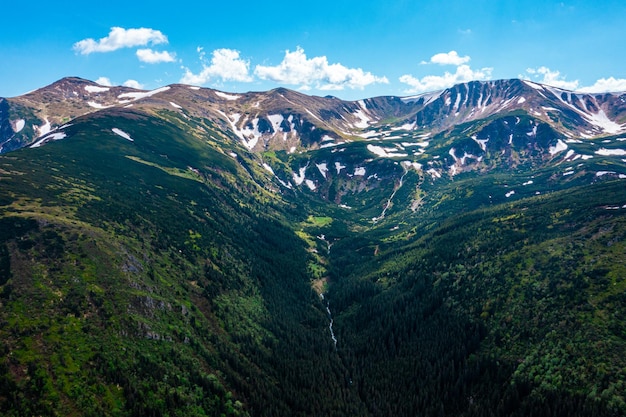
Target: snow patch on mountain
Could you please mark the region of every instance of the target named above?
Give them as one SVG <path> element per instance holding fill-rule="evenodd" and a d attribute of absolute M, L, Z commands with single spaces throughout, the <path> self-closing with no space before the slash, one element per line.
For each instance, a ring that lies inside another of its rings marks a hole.
<path fill-rule="evenodd" d="M 279 132 L 283 129 L 279 126 L 283 123 L 284 119 L 284 116 L 280 114 L 274 114 L 266 116 L 272 125 L 274 132 Z"/>
<path fill-rule="evenodd" d="M 626 154 L 626 150 L 622 149 L 610 149 L 602 148 L 594 152 L 597 154 L 603 156 L 625 156 Z"/>
<path fill-rule="evenodd" d="M 25 126 L 25 121 L 24 119 L 20 119 L 15 122 L 15 133 L 17 133 L 21 131 Z"/>
<path fill-rule="evenodd" d="M 42 138 L 35 143 L 30 146 L 30 148 L 35 148 L 39 147 L 46 142 L 50 140 L 60 140 L 65 138 L 68 136 L 63 132 L 56 132 L 58 133 L 53 133 Z"/>
<path fill-rule="evenodd" d="M 305 173 L 308 166 L 308 163 L 307 166 L 299 168 L 299 174 L 294 173 L 292 174 L 294 181 L 298 186 L 302 184 L 305 181 L 306 177 L 306 173 Z"/>
<path fill-rule="evenodd" d="M 273 170 L 271 166 L 270 167 L 267 163 L 263 163 L 262 165 L 263 167 L 264 168 L 273 175 L 275 175 Z"/>
<path fill-rule="evenodd" d="M 416 146 L 420 147 L 425 148 L 429 146 L 429 142 L 427 141 L 423 141 L 421 142 L 403 142 L 400 144 L 404 147 L 412 147 Z"/>
<path fill-rule="evenodd" d="M 225 93 L 218 91 L 214 91 L 215 95 L 216 95 L 221 98 L 232 101 L 239 99 L 242 96 L 238 95 L 233 95 Z"/>
<path fill-rule="evenodd" d="M 539 91 L 543 91 L 543 87 L 540 85 L 530 81 L 526 80 L 522 80 L 525 84 L 534 89 Z"/>
<path fill-rule="evenodd" d="M 426 105 L 435 100 L 441 96 L 442 92 L 441 90 L 438 91 L 420 94 L 419 95 L 409 96 L 401 98 L 402 101 L 406 103 L 410 103 L 417 102 L 421 99 L 425 100 L 424 101 L 423 105 Z"/>
<path fill-rule="evenodd" d="M 95 93 L 106 92 L 110 90 L 110 88 L 109 87 L 105 87 L 88 85 L 84 87 L 87 92 L 91 93 Z"/>
<path fill-rule="evenodd" d="M 289 115 L 287 119 L 287 120 L 290 124 L 290 130 L 293 131 L 295 130 L 294 116 L 293 115 Z"/>
<path fill-rule="evenodd" d="M 365 139 L 378 138 L 380 135 L 380 133 L 372 130 L 372 131 L 363 132 L 358 134 L 356 135 Z"/>
<path fill-rule="evenodd" d="M 114 133 L 122 137 L 123 138 L 132 142 L 135 140 L 131 138 L 129 134 L 118 128 L 112 128 L 113 133 Z"/>
<path fill-rule="evenodd" d="M 360 119 L 360 121 L 354 123 L 355 127 L 363 129 L 368 127 L 371 122 L 371 119 L 364 113 L 362 109 L 360 109 L 353 113 L 356 117 Z"/>
<path fill-rule="evenodd" d="M 233 131 L 243 142 L 244 138 L 242 134 L 236 126 L 236 124 L 239 120 L 241 116 L 240 114 L 236 113 L 233 114 L 229 116 L 219 110 L 216 110 L 219 114 L 223 116 L 229 123 L 230 124 Z"/>
<path fill-rule="evenodd" d="M 316 187 L 315 183 L 311 180 L 306 178 L 305 183 L 310 190 L 313 191 L 317 188 Z"/>
<path fill-rule="evenodd" d="M 316 166 L 322 175 L 325 179 L 327 178 L 328 168 L 326 163 L 319 163 L 321 164 L 316 164 Z"/>
<path fill-rule="evenodd" d="M 569 149 L 564 158 L 565 160 L 569 160 L 572 161 L 580 158 L 581 157 L 580 155 L 576 155 L 575 151 L 573 149 Z"/>
<path fill-rule="evenodd" d="M 258 130 L 258 118 L 253 119 L 252 124 L 252 128 L 248 127 L 244 127 L 243 129 L 239 129 L 236 124 L 240 121 L 242 115 L 238 113 L 234 113 L 229 116 L 219 110 L 215 110 L 229 122 L 234 133 L 240 138 L 242 142 L 248 149 L 252 150 L 256 145 L 258 141 L 262 135 Z M 245 125 L 247 121 L 247 117 L 244 121 Z"/>
<path fill-rule="evenodd" d="M 616 174 L 616 172 L 612 171 L 598 171 L 597 173 L 596 171 L 596 176 L 599 177 L 607 175 Z"/>
<path fill-rule="evenodd" d="M 462 94 L 457 94 L 455 103 L 453 109 L 456 111 L 455 116 L 459 115 L 458 114 L 458 111 L 460 107 L 461 95 Z"/>
<path fill-rule="evenodd" d="M 252 127 L 246 126 L 242 129 L 240 131 L 244 139 L 244 143 L 247 148 L 252 149 L 255 147 L 259 140 L 262 136 L 261 132 L 258 129 L 258 125 L 259 119 L 255 117 L 252 121 Z"/>
<path fill-rule="evenodd" d="M 422 164 L 412 161 L 402 161 L 401 164 L 404 168 L 405 170 L 409 170 L 407 169 L 411 168 L 418 172 L 422 170 Z"/>
<path fill-rule="evenodd" d="M 552 156 L 557 154 L 558 153 L 568 149 L 568 145 L 560 139 L 559 138 L 556 145 L 554 146 L 550 146 L 549 148 L 549 152 Z"/>
<path fill-rule="evenodd" d="M 112 106 L 108 106 L 92 101 L 88 101 L 87 103 L 90 107 L 98 109 L 105 109 L 110 107 Z"/>
<path fill-rule="evenodd" d="M 170 89 L 170 86 L 166 86 L 151 91 L 143 92 L 135 92 L 123 93 L 119 95 L 118 94 L 118 99 L 122 99 L 127 98 L 134 100 L 137 100 L 153 96 L 153 95 L 166 91 Z"/>
<path fill-rule="evenodd" d="M 356 176 L 365 176 L 366 172 L 366 169 L 363 167 L 356 167 L 353 175 Z"/>
<path fill-rule="evenodd" d="M 368 144 L 367 148 L 370 152 L 380 157 L 388 158 L 399 157 L 405 157 L 409 155 L 406 153 L 401 153 L 397 152 L 397 149 L 393 148 L 384 148 L 379 146 Z"/>
<path fill-rule="evenodd" d="M 600 128 L 607 133 L 614 134 L 618 133 L 623 130 L 623 126 L 609 119 L 605 113 L 601 108 L 598 113 L 588 113 L 584 115 L 587 120 L 592 124 Z"/>
<path fill-rule="evenodd" d="M 406 123 L 396 129 L 398 130 L 414 130 L 416 127 L 417 123 L 415 121 L 411 123 Z"/>
<path fill-rule="evenodd" d="M 321 145 L 320 148 L 321 149 L 333 147 L 347 143 L 344 141 L 336 143 L 326 143 Z"/>
<path fill-rule="evenodd" d="M 338 176 L 340 174 L 341 170 L 346 168 L 346 166 L 341 164 L 340 162 L 335 162 L 335 168 L 337 172 Z"/>
<path fill-rule="evenodd" d="M 574 93 L 554 87 L 546 86 L 546 88 L 566 106 L 580 115 L 589 123 L 595 126 L 605 133 L 615 134 L 623 130 L 623 126 L 609 119 L 605 112 L 599 106 L 597 102 L 594 102 L 599 109 L 597 113 L 594 113 L 590 111 L 582 97 Z M 572 103 L 574 99 L 578 99 L 578 102 L 583 109 L 582 110 Z M 562 98 L 566 94 L 566 99 Z"/>
<path fill-rule="evenodd" d="M 478 157 L 472 154 L 470 154 L 465 151 L 462 157 L 457 157 L 456 154 L 456 150 L 455 148 L 451 148 L 449 152 L 449 153 L 453 158 L 455 161 L 455 163 L 457 163 L 461 166 L 465 166 L 467 158 L 472 159 L 474 159 L 478 161 L 482 161 L 482 157 Z"/>
<path fill-rule="evenodd" d="M 480 146 L 483 152 L 487 152 L 486 151 L 487 142 L 490 140 L 488 139 L 479 139 L 478 140 L 477 135 L 473 135 L 471 138 Z"/>
<path fill-rule="evenodd" d="M 50 122 L 46 119 L 45 120 L 44 118 L 45 122 L 43 125 L 39 126 L 33 126 L 35 130 L 38 134 L 38 136 L 42 136 L 48 134 L 51 130 L 51 126 Z"/>
<path fill-rule="evenodd" d="M 426 172 L 431 175 L 432 179 L 434 180 L 440 178 L 441 178 L 441 173 L 434 168 L 431 168 L 426 171 Z"/>
<path fill-rule="evenodd" d="M 181 109 L 183 108 L 179 105 L 173 102 L 169 102 L 169 104 L 173 107 L 177 109 Z"/>
<path fill-rule="evenodd" d="M 230 121 L 231 117 L 232 118 L 232 122 L 230 123 L 237 124 L 241 117 L 241 114 L 237 113 L 233 113 L 228 117 Z M 223 112 L 224 116 L 226 116 Z"/>

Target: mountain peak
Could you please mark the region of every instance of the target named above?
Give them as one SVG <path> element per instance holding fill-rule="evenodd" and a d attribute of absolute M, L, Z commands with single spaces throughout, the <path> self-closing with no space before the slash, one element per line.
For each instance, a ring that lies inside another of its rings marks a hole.
<path fill-rule="evenodd" d="M 382 140 L 400 129 L 435 134 L 462 124 L 521 111 L 550 126 L 564 136 L 589 138 L 594 136 L 619 133 L 625 130 L 620 122 L 626 114 L 626 104 L 615 94 L 593 95 L 573 92 L 520 79 L 507 79 L 461 83 L 443 90 L 403 98 L 386 96 L 355 101 L 345 101 L 332 96 L 318 97 L 281 87 L 265 92 L 253 92 L 238 94 L 180 84 L 175 84 L 149 91 L 120 86 L 104 86 L 79 77 L 66 77 L 28 94 L 7 100 L 10 110 L 2 113 L 4 126 L 0 140 L 4 152 L 33 143 L 50 128 L 57 128 L 75 117 L 115 107 L 132 105 L 146 110 L 159 108 L 177 112 L 181 117 L 202 117 L 229 129 L 250 150 L 274 149 L 292 152 L 300 147 L 332 146 L 360 137 L 370 140 Z M 32 128 L 16 129 L 24 125 Z"/>

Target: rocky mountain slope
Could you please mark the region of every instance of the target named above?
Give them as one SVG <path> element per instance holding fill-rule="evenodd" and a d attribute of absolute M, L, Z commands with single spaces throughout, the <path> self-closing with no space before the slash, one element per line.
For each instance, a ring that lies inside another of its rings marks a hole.
<path fill-rule="evenodd" d="M 517 111 L 521 111 L 541 123 L 547 124 L 562 136 L 587 138 L 621 133 L 625 130 L 626 94 L 582 94 L 520 80 L 505 80 L 459 84 L 446 90 L 410 97 L 380 97 L 350 102 L 331 97 L 314 97 L 281 88 L 267 92 L 234 94 L 182 85 L 171 85 L 151 91 L 142 91 L 124 87 L 107 87 L 77 78 L 67 78 L 23 96 L 1 100 L 2 152 L 34 144 L 75 117 L 108 108 L 137 106 L 174 109 L 189 118 L 206 118 L 232 132 L 249 150 L 294 150 L 332 146 L 359 138 L 378 139 L 439 133 L 455 126 Z"/>
<path fill-rule="evenodd" d="M 624 94 L 580 94 L 519 80 L 474 82 L 415 97 L 378 97 L 349 103 L 332 97 L 313 97 L 284 89 L 236 94 L 176 84 L 151 91 L 102 86 L 76 78 L 67 78 L 29 94 L 0 101 L 0 413 L 9 416 L 36 415 L 196 416 L 215 415 L 296 416 L 452 415 L 456 416 L 619 415 L 626 413 L 625 312 L 626 162 Z"/>

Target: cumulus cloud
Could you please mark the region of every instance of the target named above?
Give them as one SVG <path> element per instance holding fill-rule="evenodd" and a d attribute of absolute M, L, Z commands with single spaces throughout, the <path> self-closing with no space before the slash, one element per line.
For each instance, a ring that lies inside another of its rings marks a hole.
<path fill-rule="evenodd" d="M 339 63 L 329 64 L 327 57 L 323 56 L 308 58 L 302 48 L 298 47 L 295 52 L 286 51 L 282 62 L 275 66 L 256 65 L 254 74 L 262 80 L 268 80 L 283 84 L 299 85 L 301 89 L 308 90 L 313 87 L 323 90 L 343 90 L 344 88 L 361 89 L 368 85 L 376 83 L 388 83 L 387 78 L 376 76 L 359 68 L 349 68 Z"/>
<path fill-rule="evenodd" d="M 468 63 L 470 60 L 470 56 L 466 56 L 460 57 L 456 51 L 452 50 L 452 51 L 445 53 L 440 53 L 436 54 L 431 57 L 430 62 L 422 61 L 422 64 L 428 64 L 430 63 L 442 65 L 453 65 L 457 66 Z"/>
<path fill-rule="evenodd" d="M 136 28 L 126 29 L 119 27 L 112 27 L 107 37 L 102 38 L 97 41 L 91 38 L 85 39 L 75 43 L 72 48 L 77 52 L 83 55 L 87 55 L 96 52 L 111 52 L 123 48 L 140 46 L 162 44 L 168 43 L 167 37 L 160 31 L 148 28 Z"/>
<path fill-rule="evenodd" d="M 138 89 L 143 89 L 144 85 L 135 80 L 131 79 L 129 79 L 123 83 L 123 86 Z"/>
<path fill-rule="evenodd" d="M 103 86 L 111 87 L 115 85 L 114 82 L 112 82 L 110 78 L 102 76 L 95 80 L 96 83 Z M 130 79 L 121 84 L 124 86 L 139 89 L 143 89 L 144 85 L 135 80 L 131 79 Z"/>
<path fill-rule="evenodd" d="M 544 66 L 537 68 L 528 68 L 525 74 L 520 75 L 520 78 L 534 81 L 551 86 L 583 93 L 626 92 L 626 79 L 617 79 L 614 77 L 603 78 L 599 79 L 591 86 L 580 86 L 580 80 L 575 80 L 569 81 L 565 79 L 566 77 L 561 75 L 560 71 L 554 70 Z"/>
<path fill-rule="evenodd" d="M 225 48 L 213 50 L 210 62 L 206 59 L 205 54 L 202 48 L 198 48 L 203 68 L 200 73 L 194 74 L 189 68 L 183 67 L 185 72 L 180 82 L 185 84 L 202 85 L 211 80 L 217 79 L 224 81 L 251 82 L 252 78 L 249 73 L 250 62 L 241 58 L 239 51 Z"/>
<path fill-rule="evenodd" d="M 141 62 L 152 64 L 166 62 L 175 62 L 175 54 L 165 51 L 158 52 L 151 49 L 139 49 L 135 52 L 138 58 Z"/>
<path fill-rule="evenodd" d="M 566 77 L 561 75 L 560 71 L 551 69 L 542 65 L 541 67 L 535 69 L 533 68 L 528 68 L 525 72 L 531 76 L 522 76 L 521 78 L 531 79 L 540 83 L 563 89 L 575 90 L 579 87 L 579 80 L 567 81 Z"/>
<path fill-rule="evenodd" d="M 451 87 L 456 84 L 477 80 L 490 80 L 493 68 L 484 68 L 476 70 L 471 69 L 469 65 L 459 65 L 454 73 L 446 72 L 442 75 L 429 75 L 420 79 L 408 74 L 400 76 L 399 80 L 403 83 L 409 85 L 409 89 L 405 90 L 406 93 L 412 94 L 440 90 Z"/>
<path fill-rule="evenodd" d="M 111 81 L 108 77 L 99 77 L 95 82 L 100 85 L 109 87 L 113 85 Z"/>
<path fill-rule="evenodd" d="M 586 87 L 583 87 L 577 90 L 578 91 L 586 93 L 595 93 L 618 92 L 626 92 L 626 79 L 617 79 L 613 77 L 607 78 L 602 78 L 596 81 L 594 85 Z"/>

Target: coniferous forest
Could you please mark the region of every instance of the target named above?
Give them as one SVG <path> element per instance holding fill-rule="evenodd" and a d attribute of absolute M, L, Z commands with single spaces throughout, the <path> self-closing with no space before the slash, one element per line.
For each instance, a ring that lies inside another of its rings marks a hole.
<path fill-rule="evenodd" d="M 422 171 L 405 169 L 389 160 L 374 159 L 378 178 L 338 175 L 319 191 L 281 186 L 261 164 L 271 162 L 278 173 L 290 167 L 302 167 L 311 155 L 274 150 L 244 153 L 209 121 L 200 119 L 207 135 L 198 137 L 169 112 L 112 111 L 79 117 L 66 129 L 70 138 L 0 155 L 0 414 L 10 417 L 43 416 L 615 416 L 626 415 L 626 189 L 622 178 L 583 172 L 562 184 L 561 166 L 540 166 L 529 151 L 535 189 L 511 199 L 501 191 L 503 183 L 521 181 L 520 166 L 493 166 L 437 180 Z M 595 170 L 620 169 L 624 163 L 597 160 Z M 133 133 L 134 142 L 111 134 L 111 126 Z M 363 159 L 364 146 L 356 145 L 345 161 Z M 318 149 L 319 158 L 331 156 L 329 149 Z"/>

